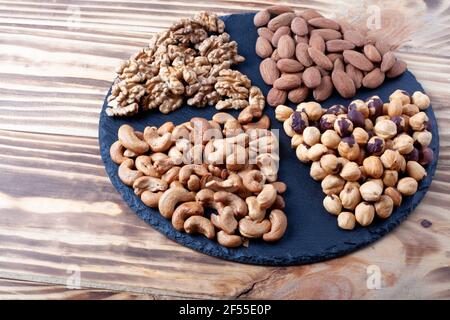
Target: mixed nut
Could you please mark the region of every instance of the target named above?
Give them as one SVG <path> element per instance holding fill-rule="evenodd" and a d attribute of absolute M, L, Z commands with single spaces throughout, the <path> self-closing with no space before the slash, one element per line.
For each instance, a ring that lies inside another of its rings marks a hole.
<path fill-rule="evenodd" d="M 336 215 L 339 228 L 351 230 L 357 223 L 362 226 L 369 226 L 376 216 L 383 219 L 387 218 L 392 214 L 394 207 L 400 206 L 403 197 L 412 195 L 417 191 L 419 182 L 427 176 L 425 166 L 433 161 L 433 151 L 429 146 L 432 140 L 431 123 L 425 111 L 430 105 L 430 98 L 421 92 L 416 92 L 411 96 L 403 90 L 397 90 L 389 96 L 389 102 L 384 103 L 377 95 L 365 100 L 354 100 L 346 107 L 342 105 L 334 105 L 327 109 L 322 108 L 318 102 L 304 102 L 299 104 L 295 110 L 284 105 L 278 105 L 275 110 L 277 120 L 282 121 L 285 133 L 291 137 L 291 146 L 296 149 L 297 158 L 303 163 L 311 163 L 310 174 L 313 179 L 321 182 L 322 189 L 326 196 L 323 201 L 324 208 L 331 214 Z"/>
<path fill-rule="evenodd" d="M 258 36 L 255 49 L 257 55 L 263 59 L 260 65 L 260 74 L 265 83 L 272 86 L 267 96 L 268 105 L 274 106 L 285 104 L 287 99 L 293 103 L 299 103 L 305 101 L 311 91 L 315 101 L 323 101 L 330 97 L 334 89 L 344 98 L 349 98 L 355 96 L 357 90 L 362 87 L 373 89 L 378 87 L 384 82 L 385 77 L 392 78 L 399 76 L 406 71 L 406 63 L 395 56 L 392 46 L 384 40 L 374 40 L 367 37 L 364 32 L 349 24 L 335 21 L 324 17 L 312 8 L 301 12 L 295 12 L 291 7 L 278 5 L 259 11 L 254 17 L 254 24 L 258 29 Z"/>

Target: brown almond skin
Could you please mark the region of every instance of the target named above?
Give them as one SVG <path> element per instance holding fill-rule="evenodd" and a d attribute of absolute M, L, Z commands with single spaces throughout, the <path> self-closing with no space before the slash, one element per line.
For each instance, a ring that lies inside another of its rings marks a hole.
<path fill-rule="evenodd" d="M 339 30 L 340 28 L 339 24 L 336 21 L 329 19 L 321 17 L 317 17 L 319 18 L 314 18 L 309 20 L 308 23 L 313 26 L 317 28 L 324 29 L 328 29 Z"/>
<path fill-rule="evenodd" d="M 274 33 L 266 27 L 260 27 L 262 28 L 258 28 L 257 32 L 259 36 L 266 39 L 271 42 L 273 37 Z"/>
<path fill-rule="evenodd" d="M 340 70 L 333 70 L 331 78 L 334 86 L 340 95 L 345 98 L 349 98 L 354 96 L 356 92 L 356 89 L 352 79 L 347 75 L 347 73 Z"/>
<path fill-rule="evenodd" d="M 345 66 L 343 61 L 344 60 L 339 58 L 335 60 L 333 64 L 333 68 L 334 70 L 338 70 L 345 71 Z"/>
<path fill-rule="evenodd" d="M 315 88 L 319 86 L 321 82 L 321 75 L 320 70 L 316 67 L 308 67 L 303 73 L 302 78 L 303 82 L 307 88 Z"/>
<path fill-rule="evenodd" d="M 380 67 L 381 71 L 384 72 L 385 72 L 391 69 L 394 65 L 396 61 L 396 57 L 394 53 L 391 51 L 389 51 L 383 55 L 382 61 Z"/>
<path fill-rule="evenodd" d="M 262 58 L 265 58 L 270 57 L 273 51 L 272 45 L 270 43 L 267 39 L 260 37 L 259 36 L 256 42 L 255 51 L 258 56 Z"/>
<path fill-rule="evenodd" d="M 291 90 L 299 87 L 301 84 L 302 79 L 301 78 L 298 74 L 284 74 L 274 82 L 273 87 L 279 90 Z"/>
<path fill-rule="evenodd" d="M 308 49 L 308 53 L 311 58 L 316 65 L 326 70 L 332 70 L 333 68 L 333 64 L 328 58 L 325 54 L 315 48 L 311 47 L 309 48 Z"/>
<path fill-rule="evenodd" d="M 326 76 L 322 77 L 320 85 L 313 90 L 313 96 L 316 101 L 323 101 L 329 98 L 331 95 L 333 91 L 334 87 L 330 76 Z"/>
<path fill-rule="evenodd" d="M 344 32 L 343 36 L 344 40 L 347 40 L 353 43 L 356 47 L 360 47 L 364 46 L 367 42 L 367 40 L 362 33 L 356 30 L 348 30 Z"/>
<path fill-rule="evenodd" d="M 286 12 L 275 17 L 268 22 L 268 28 L 273 31 L 277 30 L 279 27 L 286 26 L 290 26 L 291 22 L 295 17 L 295 14 L 291 12 Z"/>
<path fill-rule="evenodd" d="M 385 73 L 381 72 L 380 68 L 375 68 L 375 69 L 365 75 L 362 81 L 363 86 L 367 88 L 373 89 L 379 87 L 384 81 L 385 77 Z"/>
<path fill-rule="evenodd" d="M 331 53 L 332 52 L 341 52 L 345 50 L 351 50 L 355 48 L 355 45 L 351 42 L 347 40 L 340 39 L 336 39 L 334 40 L 330 40 L 326 42 L 326 50 Z"/>
<path fill-rule="evenodd" d="M 363 71 L 370 71 L 374 69 L 374 64 L 363 54 L 359 52 L 352 50 L 345 50 L 343 53 L 344 58 L 346 62 L 351 64 Z"/>
<path fill-rule="evenodd" d="M 363 49 L 363 51 L 366 57 L 371 61 L 375 63 L 377 63 L 381 62 L 382 58 L 382 57 L 379 52 L 374 45 L 370 44 L 366 44 Z"/>
<path fill-rule="evenodd" d="M 302 71 L 304 68 L 304 67 L 301 63 L 294 59 L 281 59 L 277 61 L 277 66 L 280 71 L 286 73 L 293 73 Z"/>
<path fill-rule="evenodd" d="M 313 9 L 306 9 L 298 14 L 299 16 L 303 18 L 307 21 L 308 21 L 314 18 L 318 18 L 323 17 L 320 13 Z"/>
<path fill-rule="evenodd" d="M 308 53 L 308 48 L 309 48 L 308 44 L 304 43 L 300 43 L 296 45 L 295 55 L 298 61 L 306 67 L 309 67 L 313 65 L 313 62 Z"/>
<path fill-rule="evenodd" d="M 375 46 L 381 55 L 383 55 L 390 51 L 392 46 L 390 45 L 388 41 L 381 39 L 380 39 L 376 41 Z"/>
<path fill-rule="evenodd" d="M 300 87 L 289 91 L 288 96 L 288 100 L 292 102 L 297 104 L 302 102 L 305 101 L 309 94 L 309 90 L 307 87 L 303 86 Z"/>
<path fill-rule="evenodd" d="M 356 89 L 359 89 L 362 85 L 362 80 L 364 77 L 364 76 L 363 72 L 352 65 L 351 64 L 347 64 L 345 68 L 346 68 L 346 72 L 353 81 Z"/>
<path fill-rule="evenodd" d="M 270 19 L 270 13 L 266 10 L 261 10 L 255 14 L 253 22 L 256 27 L 266 26 Z"/>
<path fill-rule="evenodd" d="M 278 70 L 276 62 L 270 58 L 265 58 L 260 64 L 259 68 L 261 76 L 264 82 L 268 85 L 273 85 L 273 84 L 277 78 L 278 79 L 280 76 L 279 70 Z"/>
<path fill-rule="evenodd" d="M 344 59 L 342 54 L 338 53 L 329 53 L 328 55 L 327 53 L 327 57 L 331 60 L 330 61 L 334 63 L 334 61 L 338 59 L 342 59 L 342 60 Z"/>
<path fill-rule="evenodd" d="M 288 12 L 294 12 L 294 10 L 290 7 L 286 5 L 274 5 L 266 8 L 266 9 L 269 13 L 275 15 L 279 15 Z"/>
<path fill-rule="evenodd" d="M 309 45 L 314 48 L 324 53 L 325 53 L 325 47 L 326 49 L 325 42 L 322 37 L 318 34 L 315 34 L 311 36 L 309 40 Z"/>
<path fill-rule="evenodd" d="M 300 17 L 296 17 L 292 20 L 291 25 L 291 29 L 294 34 L 301 36 L 307 35 L 308 33 L 308 26 L 306 20 Z"/>
<path fill-rule="evenodd" d="M 306 34 L 306 36 L 302 36 L 294 35 L 294 39 L 297 45 L 299 43 L 304 43 L 308 44 L 309 42 L 309 38 Z"/>
<path fill-rule="evenodd" d="M 339 31 L 331 29 L 316 29 L 311 31 L 311 35 L 315 34 L 319 34 L 325 41 L 333 40 L 342 38 L 342 34 Z"/>
<path fill-rule="evenodd" d="M 272 57 L 270 58 L 276 62 L 280 60 L 281 59 L 278 53 L 278 51 L 279 50 L 275 49 L 272 54 L 271 56 Z"/>
<path fill-rule="evenodd" d="M 285 59 L 293 57 L 295 53 L 295 43 L 293 38 L 289 35 L 282 35 L 278 42 L 278 46 L 277 47 L 280 58 Z"/>
<path fill-rule="evenodd" d="M 267 96 L 267 102 L 270 106 L 274 107 L 279 105 L 281 104 L 285 104 L 287 96 L 287 92 L 282 90 L 279 90 L 275 88 L 271 88 L 268 93 Z"/>
<path fill-rule="evenodd" d="M 397 59 L 394 65 L 386 74 L 387 77 L 390 78 L 394 78 L 399 76 L 405 72 L 407 68 L 407 64 L 403 60 Z"/>
<path fill-rule="evenodd" d="M 290 35 L 291 31 L 289 27 L 288 26 L 285 26 L 281 27 L 274 32 L 273 35 L 271 42 L 274 47 L 277 47 L 278 45 L 279 39 L 284 35 Z"/>

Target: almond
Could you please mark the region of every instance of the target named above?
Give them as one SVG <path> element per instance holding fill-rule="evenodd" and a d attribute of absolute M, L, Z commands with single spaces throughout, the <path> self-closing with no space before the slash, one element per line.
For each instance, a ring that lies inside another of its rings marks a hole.
<path fill-rule="evenodd" d="M 270 30 L 274 31 L 283 26 L 288 26 L 292 23 L 290 22 L 295 18 L 295 14 L 291 12 L 288 12 L 281 14 L 272 19 L 268 22 L 268 27 Z"/>
<path fill-rule="evenodd" d="M 388 41 L 383 39 L 380 39 L 376 41 L 375 46 L 381 55 L 383 55 L 389 51 L 390 51 L 392 46 L 390 45 Z"/>
<path fill-rule="evenodd" d="M 301 71 L 305 68 L 304 67 L 301 63 L 294 59 L 281 59 L 277 61 L 277 65 L 278 69 L 282 72 L 288 73 L 292 73 Z"/>
<path fill-rule="evenodd" d="M 259 68 L 261 76 L 264 82 L 268 85 L 273 85 L 276 79 L 280 78 L 280 74 L 276 64 L 275 61 L 270 58 L 265 58 L 260 64 Z"/>
<path fill-rule="evenodd" d="M 348 30 L 344 32 L 343 36 L 344 40 L 347 40 L 353 43 L 355 46 L 360 47 L 364 46 L 367 42 L 366 37 L 360 32 L 356 30 Z"/>
<path fill-rule="evenodd" d="M 273 89 L 270 89 L 267 95 L 267 102 L 270 106 L 274 107 L 283 104 L 285 104 L 287 96 L 287 92 L 282 90 L 279 90 L 275 88 L 271 88 Z"/>
<path fill-rule="evenodd" d="M 295 52 L 295 43 L 293 39 L 290 35 L 285 35 L 281 36 L 278 42 L 278 46 L 277 47 L 279 56 L 283 59 L 284 58 L 290 58 L 294 56 Z"/>
<path fill-rule="evenodd" d="M 279 15 L 283 13 L 289 12 L 293 12 L 294 10 L 290 7 L 286 5 L 274 5 L 266 8 L 267 11 L 271 14 L 275 15 Z"/>
<path fill-rule="evenodd" d="M 301 84 L 301 78 L 299 75 L 295 74 L 284 74 L 274 82 L 273 87 L 280 90 L 290 90 L 299 87 Z"/>
<path fill-rule="evenodd" d="M 288 100 L 292 102 L 297 104 L 302 102 L 305 101 L 309 94 L 309 90 L 307 87 L 303 86 L 300 87 L 289 91 L 288 96 Z"/>
<path fill-rule="evenodd" d="M 274 47 L 277 47 L 279 39 L 284 35 L 290 35 L 291 31 L 289 27 L 288 26 L 284 26 L 279 28 L 273 33 L 273 36 L 271 42 Z"/>
<path fill-rule="evenodd" d="M 271 42 L 273 37 L 274 33 L 266 27 L 260 27 L 262 28 L 258 28 L 257 32 L 259 36 L 266 39 Z"/>
<path fill-rule="evenodd" d="M 257 12 L 254 17 L 254 24 L 256 27 L 260 27 L 265 25 L 269 22 L 270 18 L 270 13 L 266 10 L 262 10 L 258 12 Z"/>
<path fill-rule="evenodd" d="M 345 50 L 343 53 L 344 58 L 346 62 L 351 64 L 363 71 L 370 71 L 374 69 L 374 65 L 373 64 L 370 60 L 365 57 L 365 55 L 359 52 L 352 50 Z"/>
<path fill-rule="evenodd" d="M 330 76 L 326 76 L 322 77 L 320 85 L 313 90 L 313 96 L 316 101 L 323 101 L 329 98 L 331 95 L 333 91 L 333 84 Z"/>
<path fill-rule="evenodd" d="M 316 67 L 309 67 L 303 72 L 302 79 L 304 84 L 309 88 L 315 88 L 320 85 L 321 81 L 321 74 L 318 68 Z"/>
<path fill-rule="evenodd" d="M 294 39 L 297 45 L 299 43 L 304 43 L 308 44 L 309 42 L 309 38 L 306 34 L 306 36 L 302 36 L 294 35 Z"/>
<path fill-rule="evenodd" d="M 309 44 L 310 46 L 322 52 L 325 52 L 325 42 L 321 36 L 317 34 L 315 34 L 310 37 Z"/>
<path fill-rule="evenodd" d="M 382 58 L 379 52 L 374 45 L 370 44 L 366 44 L 363 49 L 363 51 L 366 57 L 371 61 L 376 63 L 381 62 Z"/>
<path fill-rule="evenodd" d="M 347 73 L 340 70 L 333 70 L 331 78 L 334 86 L 340 95 L 345 98 L 349 98 L 354 96 L 356 92 L 356 89 L 354 84 L 352 80 L 347 74 Z"/>
<path fill-rule="evenodd" d="M 291 29 L 294 34 L 301 36 L 307 35 L 309 31 L 308 32 L 308 27 L 307 23 L 303 18 L 299 17 L 296 17 L 292 20 L 291 25 Z"/>
<path fill-rule="evenodd" d="M 341 52 L 345 50 L 351 50 L 355 48 L 355 45 L 351 42 L 347 40 L 337 39 L 335 40 L 330 40 L 326 42 L 326 50 L 329 52 Z"/>
<path fill-rule="evenodd" d="M 296 57 L 298 61 L 304 65 L 306 67 L 312 66 L 313 62 L 310 57 L 308 53 L 308 48 L 309 48 L 308 44 L 304 43 L 298 43 L 296 47 L 295 54 Z"/>
<path fill-rule="evenodd" d="M 259 57 L 264 58 L 268 57 L 272 54 L 273 50 L 272 46 L 268 40 L 262 37 L 258 37 L 256 43 L 255 49 L 256 53 Z"/>
<path fill-rule="evenodd" d="M 333 64 L 324 53 L 316 49 L 316 48 L 312 47 L 308 48 L 308 53 L 311 58 L 316 65 L 326 70 L 332 70 L 333 68 Z"/>
<path fill-rule="evenodd" d="M 334 62 L 333 64 L 333 68 L 334 70 L 338 70 L 345 71 L 345 66 L 343 60 L 341 58 L 337 58 Z"/>
<path fill-rule="evenodd" d="M 342 34 L 339 31 L 331 29 L 315 29 L 311 31 L 311 35 L 315 34 L 319 34 L 325 41 L 333 40 L 342 38 Z"/>
<path fill-rule="evenodd" d="M 383 82 L 385 78 L 385 75 L 379 68 L 375 68 L 375 69 L 365 75 L 362 81 L 363 86 L 367 88 L 372 89 L 379 87 Z"/>
<path fill-rule="evenodd" d="M 320 13 L 313 9 L 308 9 L 299 13 L 299 16 L 303 18 L 307 21 L 308 21 L 314 18 L 318 18 L 323 17 Z"/>
<path fill-rule="evenodd" d="M 396 61 L 396 57 L 392 51 L 389 51 L 383 55 L 382 62 L 380 67 L 382 72 L 385 72 L 391 69 L 394 65 Z"/>
<path fill-rule="evenodd" d="M 329 53 L 331 54 L 327 54 L 327 56 L 330 60 L 330 61 L 334 63 L 335 60 L 338 59 L 342 59 L 343 61 L 343 55 L 338 53 Z"/>
<path fill-rule="evenodd" d="M 278 53 L 278 51 L 279 50 L 275 49 L 272 54 L 271 56 L 272 57 L 270 58 L 276 62 L 281 59 Z"/>
<path fill-rule="evenodd" d="M 387 77 L 390 78 L 398 77 L 399 76 L 405 72 L 407 68 L 407 64 L 403 60 L 397 59 L 393 66 L 386 74 Z"/>
<path fill-rule="evenodd" d="M 350 64 L 347 64 L 346 67 L 346 72 L 353 81 L 356 89 L 359 89 L 362 85 L 362 80 L 364 76 L 361 70 L 357 69 L 357 68 Z"/>
<path fill-rule="evenodd" d="M 314 18 L 309 20 L 308 23 L 313 26 L 317 28 L 324 29 L 328 29 L 339 30 L 340 28 L 339 24 L 336 21 L 329 19 L 321 17 L 317 17 L 319 18 Z"/>

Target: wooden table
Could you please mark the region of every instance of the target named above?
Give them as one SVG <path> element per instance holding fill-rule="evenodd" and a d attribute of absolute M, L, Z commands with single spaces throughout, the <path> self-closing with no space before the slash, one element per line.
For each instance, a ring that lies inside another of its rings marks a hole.
<path fill-rule="evenodd" d="M 417 1 L 417 7 L 425 22 L 399 52 L 430 95 L 440 128 L 441 149 L 438 168 L 429 192 L 414 213 L 396 230 L 373 245 L 343 258 L 305 266 L 276 268 L 231 263 L 198 253 L 170 241 L 139 219 L 124 203 L 107 178 L 100 158 L 97 137 L 99 111 L 105 94 L 114 76 L 114 69 L 120 61 L 146 44 L 149 34 L 163 29 L 176 19 L 206 9 L 222 14 L 261 9 L 271 1 L 166 1 L 0 0 L 0 298 L 86 298 L 93 299 L 112 298 L 153 299 L 176 298 L 338 298 L 450 298 L 450 108 L 450 30 L 449 1 Z M 291 1 L 298 8 L 313 7 L 329 15 L 335 10 L 351 9 L 358 1 Z M 373 289 L 373 273 L 381 271 L 381 289 Z M 425 229 L 420 223 L 425 219 L 433 224 Z"/>

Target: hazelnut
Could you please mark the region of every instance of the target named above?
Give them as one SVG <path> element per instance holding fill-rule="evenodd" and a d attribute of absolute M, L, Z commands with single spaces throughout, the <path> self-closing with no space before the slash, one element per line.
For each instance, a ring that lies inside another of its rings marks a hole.
<path fill-rule="evenodd" d="M 300 144 L 304 143 L 304 139 L 302 134 L 295 134 L 291 139 L 291 147 L 293 148 L 297 148 Z"/>
<path fill-rule="evenodd" d="M 303 137 L 304 141 L 307 145 L 312 146 L 320 142 L 321 133 L 320 132 L 318 128 L 311 126 L 307 127 L 306 127 L 303 132 Z"/>
<path fill-rule="evenodd" d="M 337 116 L 338 115 L 345 114 L 347 113 L 347 109 L 345 106 L 338 104 L 331 106 L 330 108 L 326 109 L 325 113 L 328 114 L 333 114 Z"/>
<path fill-rule="evenodd" d="M 353 130 L 352 134 L 355 139 L 356 143 L 357 143 L 360 145 L 364 145 L 368 142 L 369 138 L 369 134 L 362 128 L 360 127 L 358 127 Z"/>
<path fill-rule="evenodd" d="M 275 110 L 275 116 L 278 121 L 282 121 L 283 122 L 289 118 L 292 114 L 294 111 L 293 109 L 287 106 L 283 105 L 278 105 Z"/>
<path fill-rule="evenodd" d="M 348 119 L 352 122 L 354 127 L 364 127 L 365 123 L 365 119 L 362 113 L 359 111 L 355 109 L 349 109 L 348 115 Z"/>
<path fill-rule="evenodd" d="M 419 161 L 419 150 L 417 148 L 413 148 L 413 150 L 409 153 L 405 155 L 404 156 L 405 160 L 408 161 Z"/>
<path fill-rule="evenodd" d="M 320 166 L 329 174 L 338 174 L 342 168 L 342 164 L 334 154 L 326 154 L 321 157 L 320 162 Z"/>
<path fill-rule="evenodd" d="M 397 128 L 397 133 L 407 132 L 407 124 L 405 116 L 395 116 L 391 118 L 391 122 L 392 121 L 396 124 Z"/>
<path fill-rule="evenodd" d="M 388 114 L 388 109 L 389 103 L 383 103 L 383 109 L 382 113 L 384 114 Z"/>
<path fill-rule="evenodd" d="M 389 187 L 385 189 L 384 194 L 390 197 L 393 201 L 395 207 L 397 207 L 401 205 L 402 200 L 402 196 L 401 194 L 396 188 L 392 187 Z"/>
<path fill-rule="evenodd" d="M 409 196 L 414 194 L 417 190 L 418 186 L 418 182 L 413 178 L 409 177 L 405 177 L 405 178 L 400 179 L 397 184 L 397 190 L 403 195 Z"/>
<path fill-rule="evenodd" d="M 420 110 L 416 105 L 412 104 L 407 104 L 403 106 L 402 111 L 403 114 L 408 116 L 411 117 L 420 112 Z"/>
<path fill-rule="evenodd" d="M 354 162 L 349 161 L 344 165 L 341 171 L 340 176 L 344 179 L 348 181 L 357 181 L 360 179 L 361 175 L 361 171 L 358 164 Z"/>
<path fill-rule="evenodd" d="M 364 183 L 367 179 L 368 177 L 365 171 L 363 166 L 361 165 L 360 164 L 359 169 L 361 173 L 360 178 L 359 177 L 358 181 L 360 184 Z"/>
<path fill-rule="evenodd" d="M 337 220 L 338 224 L 339 227 L 346 230 L 350 230 L 354 229 L 356 220 L 354 214 L 350 212 L 341 212 L 338 216 Z"/>
<path fill-rule="evenodd" d="M 338 117 L 334 123 L 334 129 L 341 137 L 345 137 L 350 135 L 352 133 L 353 129 L 353 123 L 348 119 L 344 118 L 340 118 Z"/>
<path fill-rule="evenodd" d="M 347 182 L 342 190 L 339 195 L 343 207 L 347 209 L 353 210 L 361 201 L 361 196 L 359 190 L 360 185 L 356 182 Z"/>
<path fill-rule="evenodd" d="M 293 130 L 292 125 L 292 114 L 288 119 L 283 122 L 283 128 L 287 136 L 292 137 L 297 133 Z"/>
<path fill-rule="evenodd" d="M 307 115 L 304 112 L 294 111 L 291 116 L 292 120 L 291 126 L 294 132 L 300 134 L 302 134 L 304 130 L 309 124 Z"/>
<path fill-rule="evenodd" d="M 299 160 L 304 163 L 309 163 L 310 161 L 308 157 L 308 152 L 309 148 L 304 144 L 300 144 L 296 149 L 296 155 Z"/>
<path fill-rule="evenodd" d="M 408 161 L 406 167 L 406 168 L 408 175 L 418 181 L 422 180 L 423 179 L 427 176 L 427 173 L 424 167 L 419 164 L 418 162 L 414 161 Z"/>
<path fill-rule="evenodd" d="M 382 115 L 383 109 L 383 101 L 377 96 L 373 96 L 366 100 L 366 103 L 368 107 L 370 113 L 370 117 L 376 117 Z"/>
<path fill-rule="evenodd" d="M 341 137 L 333 130 L 326 130 L 321 136 L 321 143 L 330 149 L 336 149 L 338 146 L 341 140 Z"/>
<path fill-rule="evenodd" d="M 387 115 L 382 115 L 375 118 L 375 125 L 379 122 L 383 120 L 390 120 L 390 117 Z"/>
<path fill-rule="evenodd" d="M 393 201 L 389 196 L 385 195 L 381 195 L 380 199 L 376 202 L 374 204 L 375 209 L 377 216 L 384 219 L 389 217 L 392 213 L 394 205 Z"/>
<path fill-rule="evenodd" d="M 425 94 L 419 91 L 417 91 L 413 93 L 412 97 L 412 101 L 420 110 L 424 110 L 428 108 L 430 105 L 430 98 Z"/>
<path fill-rule="evenodd" d="M 336 175 L 328 175 L 323 179 L 321 184 L 323 192 L 328 195 L 335 194 L 337 194 L 341 192 L 344 186 L 345 182 L 342 178 Z"/>
<path fill-rule="evenodd" d="M 375 212 L 374 206 L 367 202 L 361 202 L 356 206 L 355 211 L 355 217 L 357 222 L 362 226 L 367 226 L 371 224 L 374 218 Z"/>
<path fill-rule="evenodd" d="M 403 105 L 411 103 L 410 102 L 410 98 L 409 94 L 406 91 L 399 89 L 395 91 L 389 96 L 389 100 L 392 101 L 392 100 L 397 98 L 401 100 Z"/>
<path fill-rule="evenodd" d="M 394 138 L 393 143 L 393 149 L 399 151 L 400 154 L 407 154 L 411 152 L 414 148 L 414 139 L 410 136 L 406 134 L 402 134 Z"/>
<path fill-rule="evenodd" d="M 417 131 L 413 133 L 413 138 L 416 143 L 422 147 L 428 147 L 430 144 L 432 140 L 432 136 L 431 132 L 424 130 L 426 131 Z"/>
<path fill-rule="evenodd" d="M 360 154 L 360 149 L 353 136 L 349 136 L 351 137 L 346 137 L 342 139 L 338 146 L 338 151 L 341 156 L 346 158 L 349 160 L 357 160 Z"/>
<path fill-rule="evenodd" d="M 349 111 L 354 110 L 358 111 L 362 114 L 364 118 L 368 118 L 370 116 L 370 112 L 368 107 L 366 103 L 362 100 L 361 99 L 357 99 L 357 100 L 352 101 L 348 107 L 348 109 Z"/>
<path fill-rule="evenodd" d="M 394 170 L 385 170 L 383 174 L 383 182 L 386 187 L 393 187 L 397 184 L 398 178 L 398 172 Z"/>
<path fill-rule="evenodd" d="M 388 117 L 393 117 L 402 115 L 403 106 L 402 101 L 398 98 L 394 98 L 396 99 L 391 100 L 387 108 L 387 114 L 390 116 Z"/>
<path fill-rule="evenodd" d="M 386 151 L 388 149 L 393 150 L 393 140 L 391 139 L 386 139 L 385 142 L 385 147 Z"/>
<path fill-rule="evenodd" d="M 372 121 L 373 120 L 367 119 L 365 119 L 365 123 L 364 128 L 366 131 L 370 131 L 374 129 L 374 125 Z"/>
<path fill-rule="evenodd" d="M 332 195 L 328 195 L 324 198 L 323 203 L 323 205 L 326 211 L 334 215 L 338 215 L 341 211 L 342 210 L 342 206 L 341 201 L 337 195 L 333 194 Z"/>
<path fill-rule="evenodd" d="M 422 131 L 426 129 L 428 125 L 428 121 L 429 121 L 428 117 L 425 112 L 420 112 L 410 117 L 409 122 L 409 126 L 415 131 Z"/>
<path fill-rule="evenodd" d="M 361 148 L 360 149 L 359 157 L 358 158 L 354 160 L 357 164 L 361 166 L 363 163 L 363 161 L 366 157 L 366 153 L 365 149 Z"/>
<path fill-rule="evenodd" d="M 297 111 L 301 111 L 306 113 L 308 117 L 309 120 L 314 121 L 319 120 L 322 115 L 324 111 L 319 103 L 315 102 L 302 102 L 304 103 L 300 103 L 297 107 Z"/>
<path fill-rule="evenodd" d="M 324 132 L 331 129 L 334 129 L 334 122 L 336 121 L 337 117 L 336 115 L 332 114 L 324 114 L 321 118 L 319 122 L 319 127 L 322 133 L 323 132 Z"/>
<path fill-rule="evenodd" d="M 399 171 L 400 170 L 401 170 L 403 158 L 398 151 L 396 151 L 388 149 L 381 155 L 380 159 L 386 169 L 395 170 Z"/>
<path fill-rule="evenodd" d="M 370 138 L 366 146 L 366 152 L 367 150 L 368 154 L 375 155 L 379 155 L 383 153 L 385 149 L 385 141 L 384 139 L 380 137 L 375 136 Z"/>
<path fill-rule="evenodd" d="M 384 171 L 383 165 L 379 157 L 375 156 L 370 156 L 365 159 L 364 158 L 363 164 L 364 170 L 368 177 L 369 176 L 377 179 L 380 178 L 383 174 L 383 169 Z"/>
<path fill-rule="evenodd" d="M 318 161 L 314 161 L 311 166 L 310 169 L 310 175 L 314 180 L 319 181 L 323 180 L 328 174 L 321 166 L 320 162 Z"/>
<path fill-rule="evenodd" d="M 376 135 L 385 139 L 389 139 L 393 137 L 397 134 L 397 128 L 396 124 L 392 121 L 390 120 L 384 119 L 380 121 L 378 121 L 375 125 L 374 130 Z"/>
<path fill-rule="evenodd" d="M 323 155 L 327 153 L 328 152 L 328 148 L 322 144 L 318 143 L 308 149 L 308 156 L 309 160 L 314 161 L 318 161 L 321 157 Z"/>
<path fill-rule="evenodd" d="M 428 147 L 424 148 L 419 151 L 419 163 L 422 165 L 427 165 L 433 161 L 434 157 L 434 153 L 432 149 Z"/>
<path fill-rule="evenodd" d="M 342 167 L 349 162 L 350 162 L 349 160 L 343 157 L 338 157 L 338 161 L 340 162 Z"/>
<path fill-rule="evenodd" d="M 377 181 L 373 180 L 369 180 L 360 186 L 360 193 L 362 198 L 366 201 L 378 201 L 383 191 L 383 188 Z"/>

